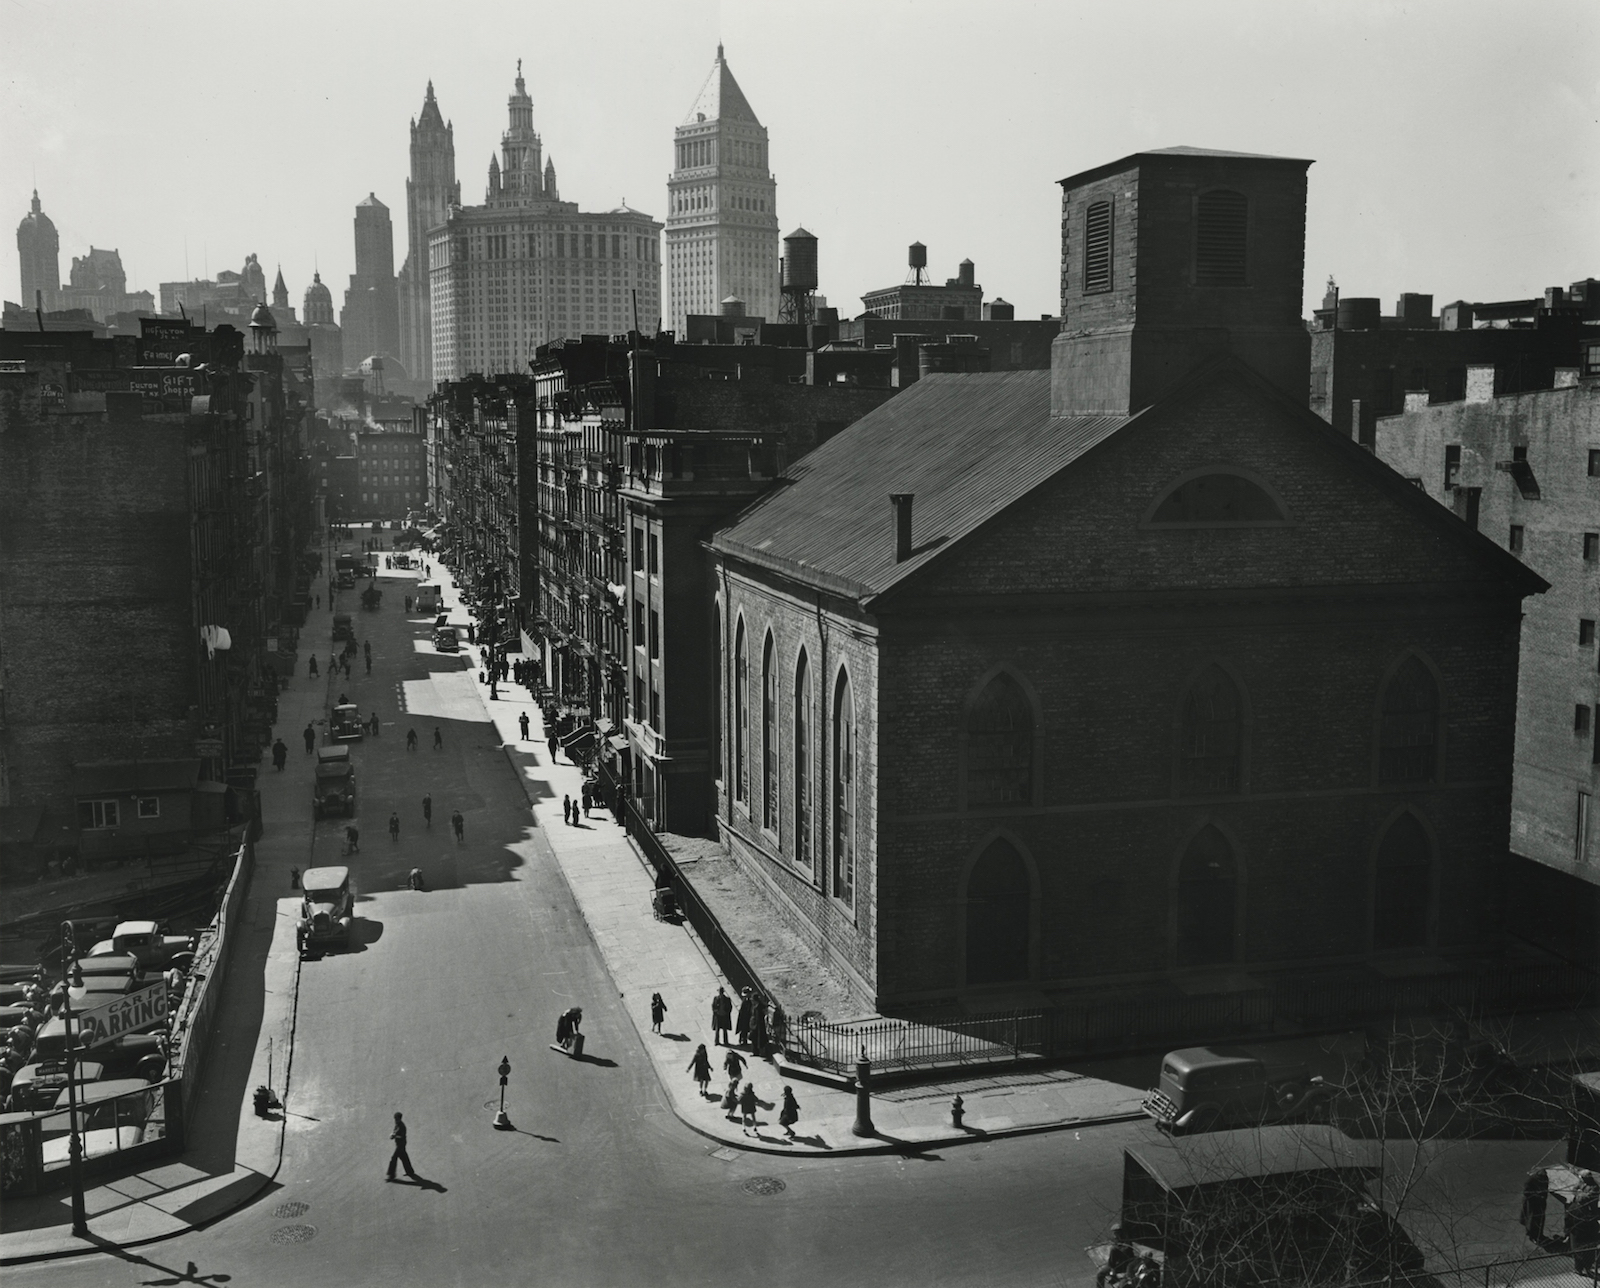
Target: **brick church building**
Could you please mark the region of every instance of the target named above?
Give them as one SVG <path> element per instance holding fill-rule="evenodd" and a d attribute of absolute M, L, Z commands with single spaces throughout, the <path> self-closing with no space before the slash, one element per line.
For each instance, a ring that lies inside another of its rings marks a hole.
<path fill-rule="evenodd" d="M 1521 602 L 1545 583 L 1307 408 L 1309 341 L 1300 318 L 1307 161 L 1173 148 L 1137 154 L 1063 181 L 1061 323 L 1050 372 L 930 375 L 819 447 L 711 540 L 718 600 L 719 834 L 785 919 L 848 977 L 864 1009 L 932 1014 L 1110 999 L 1282 998 L 1285 981 L 1367 981 L 1457 970 L 1500 952 L 1497 876 L 1507 845 Z"/>

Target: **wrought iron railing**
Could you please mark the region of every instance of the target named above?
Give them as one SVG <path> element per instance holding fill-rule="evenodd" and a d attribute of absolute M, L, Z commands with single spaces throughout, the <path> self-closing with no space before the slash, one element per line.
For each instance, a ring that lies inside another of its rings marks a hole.
<path fill-rule="evenodd" d="M 1042 1011 L 1010 1011 L 925 1022 L 897 1019 L 878 1019 L 834 1023 L 804 1016 L 789 1023 L 786 1043 L 790 1059 L 836 1074 L 851 1074 L 864 1053 L 875 1074 L 904 1072 L 935 1067 L 980 1065 L 1014 1061 L 1025 1055 L 1043 1055 L 1047 1049 L 1048 1017 Z"/>

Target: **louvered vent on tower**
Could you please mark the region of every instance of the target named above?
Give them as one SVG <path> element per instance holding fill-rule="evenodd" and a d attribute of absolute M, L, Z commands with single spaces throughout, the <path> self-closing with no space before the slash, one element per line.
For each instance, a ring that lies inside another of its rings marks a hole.
<path fill-rule="evenodd" d="M 1102 200 L 1089 206 L 1085 215 L 1084 293 L 1102 292 L 1111 290 L 1112 236 L 1112 204 Z"/>
<path fill-rule="evenodd" d="M 1247 200 L 1243 193 L 1227 190 L 1217 190 L 1202 194 L 1198 200 L 1198 223 L 1196 249 L 1196 284 L 1203 286 L 1246 285 Z"/>

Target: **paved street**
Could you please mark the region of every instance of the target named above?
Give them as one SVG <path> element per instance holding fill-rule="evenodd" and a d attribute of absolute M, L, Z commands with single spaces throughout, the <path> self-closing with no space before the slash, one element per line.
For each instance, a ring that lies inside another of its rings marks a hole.
<path fill-rule="evenodd" d="M 296 694 L 325 686 L 380 716 L 381 734 L 357 744 L 362 850 L 347 860 L 341 853 L 344 818 L 310 822 L 310 761 L 297 749 L 282 780 L 268 772 L 270 830 L 256 878 L 260 895 L 287 886 L 287 866 L 349 862 L 360 890 L 360 946 L 305 963 L 301 972 L 283 1157 L 275 1185 L 252 1204 L 205 1229 L 129 1252 L 11 1268 L 6 1282 L 64 1284 L 189 1283 L 685 1284 L 802 1283 L 1063 1284 L 1088 1282 L 1094 1269 L 1082 1250 L 1103 1233 L 1121 1188 L 1121 1149 L 1141 1128 L 1120 1124 L 874 1157 L 783 1158 L 708 1141 L 674 1116 L 627 1006 L 643 999 L 621 996 L 574 899 L 599 899 L 627 873 L 603 873 L 602 826 L 559 838 L 570 883 L 544 834 L 571 771 L 521 749 L 508 761 L 464 656 L 438 655 L 427 641 L 431 620 L 400 609 L 410 581 L 390 578 L 378 613 L 355 611 L 358 638 L 373 645 L 372 676 L 358 659 L 351 678 L 294 679 Z M 419 1183 L 384 1181 L 392 1113 L 405 1112 Z M 587 1058 L 575 1062 L 549 1050 L 558 1012 L 583 1005 Z M 1545 1145 L 1498 1145 L 1495 1176 L 1515 1180 Z M 513 1064 L 506 1105 L 515 1132 L 492 1130 L 500 1057 Z M 1490 1217 L 1510 1201 L 1500 1182 L 1471 1177 L 1474 1202 Z M 330 613 L 314 613 L 302 640 L 325 660 Z M 411 867 L 423 868 L 430 890 L 407 889 Z M 454 843 L 448 818 L 461 809 L 465 844 Z M 279 906 L 274 952 L 293 929 Z M 422 794 L 433 795 L 433 826 L 422 817 Z M 536 824 L 519 772 L 538 799 Z M 386 829 L 391 812 L 402 822 L 398 841 Z M 405 750 L 409 728 L 418 730 L 418 751 Z"/>

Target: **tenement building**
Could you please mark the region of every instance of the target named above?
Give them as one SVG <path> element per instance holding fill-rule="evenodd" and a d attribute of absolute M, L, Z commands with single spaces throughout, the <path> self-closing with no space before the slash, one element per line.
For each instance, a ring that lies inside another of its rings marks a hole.
<path fill-rule="evenodd" d="M 484 205 L 450 207 L 443 223 L 430 231 L 428 259 L 431 290 L 434 381 L 457 380 L 469 374 L 523 373 L 536 346 L 558 338 L 656 329 L 660 306 L 659 222 L 623 204 L 603 213 L 587 213 L 560 199 L 553 162 L 544 157 L 520 63 L 499 156 L 490 160 Z"/>
<path fill-rule="evenodd" d="M 1491 365 L 1468 367 L 1464 398 L 1430 404 L 1423 390 L 1408 395 L 1405 414 L 1376 420 L 1376 454 L 1436 501 L 1551 583 L 1550 591 L 1526 602 L 1521 638 L 1507 899 L 1517 934 L 1590 964 L 1600 957 L 1600 818 L 1594 806 L 1600 787 L 1600 674 L 1596 636 L 1600 605 L 1600 335 L 1585 343 L 1582 368 L 1559 369 L 1549 390 L 1496 395 L 1505 378 Z"/>
<path fill-rule="evenodd" d="M 669 326 L 681 337 L 689 314 L 715 314 L 726 297 L 737 297 L 748 315 L 776 322 L 779 314 L 779 229 L 775 205 L 775 181 L 769 166 L 767 130 L 758 120 L 728 66 L 720 43 L 712 70 L 683 123 L 674 130 L 674 167 L 669 182 L 669 208 L 666 237 L 669 284 Z"/>
<path fill-rule="evenodd" d="M 1062 181 L 1061 327 L 1050 372 L 931 373 L 809 454 L 713 537 L 717 810 L 719 834 L 789 925 L 848 974 L 862 1006 L 932 1016 L 1030 1006 L 1058 1007 L 1069 1045 L 1099 1037 L 1096 1004 L 1118 998 L 1116 1040 L 1162 1040 L 1202 1018 L 1217 1032 L 1216 994 L 1245 1021 L 1324 1021 L 1323 1000 L 1357 984 L 1377 997 L 1399 973 L 1482 971 L 1501 949 L 1498 875 L 1507 843 L 1521 607 L 1546 582 L 1306 408 L 1308 337 L 1300 318 L 1307 161 L 1185 149 L 1138 153 Z"/>

